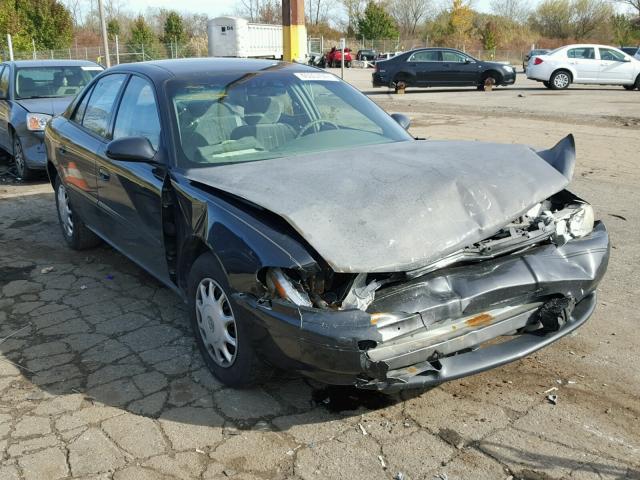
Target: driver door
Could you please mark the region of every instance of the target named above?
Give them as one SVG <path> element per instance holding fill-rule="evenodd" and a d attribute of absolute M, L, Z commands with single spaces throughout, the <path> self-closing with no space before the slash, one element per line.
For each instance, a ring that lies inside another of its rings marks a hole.
<path fill-rule="evenodd" d="M 599 80 L 602 83 L 612 83 L 616 84 L 621 83 L 634 83 L 635 68 L 632 63 L 623 52 L 610 48 L 599 48 L 600 59 Z"/>
<path fill-rule="evenodd" d="M 169 278 L 167 261 L 164 248 L 162 224 L 162 188 L 166 172 L 161 153 L 156 155 L 157 164 L 130 161 L 112 160 L 106 156 L 107 145 L 97 157 L 98 201 L 103 214 L 109 218 L 108 224 L 107 238 L 128 256 L 144 267 L 158 278 L 165 281 Z M 132 74 L 127 83 L 116 110 L 111 139 L 136 136 L 146 137 L 156 151 L 161 151 L 161 134 L 160 119 L 153 85 L 148 80 Z"/>

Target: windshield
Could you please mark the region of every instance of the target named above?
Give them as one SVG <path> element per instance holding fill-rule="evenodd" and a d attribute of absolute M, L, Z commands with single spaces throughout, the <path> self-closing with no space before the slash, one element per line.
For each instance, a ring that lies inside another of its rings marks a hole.
<path fill-rule="evenodd" d="M 336 149 L 411 140 L 411 136 L 376 105 L 355 89 L 332 74 L 324 72 L 299 72 L 264 71 L 238 74 L 225 73 L 189 80 L 173 80 L 168 83 L 168 89 L 173 105 L 179 140 L 177 155 L 179 164 L 187 168 L 269 159 Z"/>
<path fill-rule="evenodd" d="M 75 96 L 78 93 L 99 73 L 102 71 L 102 67 L 97 66 L 55 66 L 33 67 L 21 67 L 16 69 L 15 93 L 17 99 Z"/>

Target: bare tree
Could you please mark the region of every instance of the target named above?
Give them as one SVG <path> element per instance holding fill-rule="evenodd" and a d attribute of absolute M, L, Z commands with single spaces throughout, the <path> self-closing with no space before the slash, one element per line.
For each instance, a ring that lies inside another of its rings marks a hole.
<path fill-rule="evenodd" d="M 350 34 L 354 33 L 357 27 L 357 23 L 358 19 L 361 15 L 364 9 L 365 4 L 364 0 L 341 0 L 342 5 L 343 5 L 346 12 L 347 18 L 347 26 L 346 31 Z"/>
<path fill-rule="evenodd" d="M 634 14 L 640 16 L 640 0 L 616 0 L 620 3 L 631 7 L 634 9 Z"/>
<path fill-rule="evenodd" d="M 82 7 L 83 0 L 65 0 L 64 4 L 71 14 L 75 28 L 78 28 L 83 25 L 84 17 L 84 10 Z"/>
<path fill-rule="evenodd" d="M 492 13 L 509 19 L 516 23 L 522 24 L 526 22 L 530 12 L 530 2 L 526 0 L 491 0 L 490 4 Z"/>
<path fill-rule="evenodd" d="M 396 21 L 401 32 L 406 35 L 411 36 L 415 35 L 418 25 L 426 20 L 429 16 L 432 5 L 431 0 L 392 0 L 389 7 L 389 11 Z"/>
<path fill-rule="evenodd" d="M 237 13 L 253 22 L 269 23 L 270 24 L 281 23 L 282 19 L 282 11 L 281 2 L 278 0 L 240 0 L 238 8 L 236 10 Z"/>
<path fill-rule="evenodd" d="M 331 3 L 331 0 L 306 0 L 305 4 L 308 21 L 313 25 L 319 25 L 320 23 L 324 23 L 328 21 L 329 12 Z"/>
<path fill-rule="evenodd" d="M 572 1 L 573 13 L 572 21 L 574 30 L 574 35 L 576 39 L 583 39 L 587 38 L 601 27 L 609 22 L 614 13 L 613 7 L 606 0 L 576 0 Z"/>

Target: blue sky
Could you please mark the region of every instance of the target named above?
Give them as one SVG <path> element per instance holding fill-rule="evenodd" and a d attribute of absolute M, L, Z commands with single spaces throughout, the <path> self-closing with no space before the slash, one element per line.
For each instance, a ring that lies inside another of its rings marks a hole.
<path fill-rule="evenodd" d="M 235 10 L 238 0 L 179 0 L 177 3 L 176 0 L 129 0 L 125 2 L 125 9 L 135 12 L 143 12 L 148 7 L 160 7 L 170 9 L 176 9 L 180 11 L 186 11 L 194 13 L 205 13 L 211 18 L 224 14 L 230 13 Z M 484 11 L 488 11 L 489 0 L 476 0 L 473 5 L 479 10 Z"/>

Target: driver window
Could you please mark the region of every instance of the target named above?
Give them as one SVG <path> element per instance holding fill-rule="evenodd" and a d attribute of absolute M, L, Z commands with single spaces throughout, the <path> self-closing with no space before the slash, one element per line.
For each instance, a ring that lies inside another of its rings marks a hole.
<path fill-rule="evenodd" d="M 141 136 L 147 138 L 155 150 L 158 150 L 161 132 L 160 123 L 156 102 L 152 86 L 149 82 L 137 76 L 133 76 L 129 82 L 120 103 L 114 127 L 113 138 L 116 139 L 124 137 Z"/>
<path fill-rule="evenodd" d="M 600 48 L 600 56 L 601 60 L 618 61 L 622 62 L 625 58 L 625 55 L 615 50 L 606 48 Z"/>
<path fill-rule="evenodd" d="M 458 53 L 449 51 L 443 51 L 442 53 L 443 61 L 446 62 L 463 63 L 466 61 L 466 57 Z"/>
<path fill-rule="evenodd" d="M 436 50 L 426 50 L 424 51 L 420 51 L 415 53 L 409 58 L 408 62 L 436 62 L 440 61 L 440 51 Z"/>

